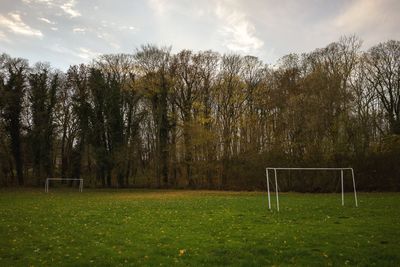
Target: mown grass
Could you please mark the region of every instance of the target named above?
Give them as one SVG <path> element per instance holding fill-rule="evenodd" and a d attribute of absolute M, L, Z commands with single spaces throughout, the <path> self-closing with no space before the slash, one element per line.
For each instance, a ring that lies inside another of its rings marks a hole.
<path fill-rule="evenodd" d="M 40 190 L 0 190 L 0 266 L 160 266 L 182 265 L 199 266 L 204 265 L 221 266 L 225 265 L 244 266 L 293 265 L 302 266 L 334 266 L 353 265 L 400 266 L 400 194 L 390 193 L 364 193 L 359 196 L 360 208 L 355 208 L 350 194 L 346 196 L 346 207 L 340 206 L 340 194 L 281 194 L 281 213 L 267 211 L 266 195 L 262 193 L 240 192 L 182 191 L 86 190 L 82 193 L 67 190 L 53 189 L 47 194 Z"/>

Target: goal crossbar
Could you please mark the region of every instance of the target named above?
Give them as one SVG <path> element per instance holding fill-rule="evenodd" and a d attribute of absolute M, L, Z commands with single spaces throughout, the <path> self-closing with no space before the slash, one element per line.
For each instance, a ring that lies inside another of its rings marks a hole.
<path fill-rule="evenodd" d="M 79 192 L 82 192 L 83 190 L 83 179 L 81 178 L 47 178 L 45 184 L 45 192 L 48 193 L 49 189 L 49 181 L 60 181 L 64 180 L 71 181 L 79 181 Z"/>
<path fill-rule="evenodd" d="M 273 171 L 274 175 L 275 186 L 276 202 L 276 207 L 278 212 L 279 210 L 279 199 L 277 171 L 280 170 L 285 170 L 306 171 L 340 171 L 341 175 L 341 188 L 342 206 L 344 206 L 344 173 L 345 171 L 349 171 L 351 173 L 353 186 L 354 196 L 355 202 L 355 206 L 358 207 L 358 203 L 357 196 L 356 187 L 353 168 L 302 168 L 296 167 L 292 168 L 288 168 L 276 167 L 278 168 L 271 167 L 267 167 L 266 170 L 267 187 L 268 201 L 268 206 L 271 211 L 272 207 L 271 209 L 271 204 L 270 187 L 269 189 L 270 182 L 269 175 L 269 171 Z"/>

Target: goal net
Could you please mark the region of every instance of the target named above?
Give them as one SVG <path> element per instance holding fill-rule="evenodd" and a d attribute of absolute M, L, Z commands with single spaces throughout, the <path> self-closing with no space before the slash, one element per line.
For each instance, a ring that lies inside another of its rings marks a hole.
<path fill-rule="evenodd" d="M 82 192 L 83 190 L 83 179 L 75 178 L 47 178 L 45 184 L 45 192 L 48 193 L 49 189 L 50 181 L 64 181 L 62 180 L 71 181 L 79 181 L 79 192 Z"/>
<path fill-rule="evenodd" d="M 328 171 L 339 172 L 340 170 L 341 191 L 342 205 L 344 206 L 344 173 L 350 173 L 351 175 L 353 187 L 354 194 L 355 206 L 358 207 L 358 203 L 357 196 L 356 187 L 353 168 L 281 168 L 267 167 L 266 170 L 267 189 L 268 199 L 268 206 L 271 211 L 271 204 L 270 181 L 270 173 L 274 174 L 274 183 L 276 199 L 276 208 L 279 212 L 279 203 L 278 176 L 278 172 L 283 171 L 292 171 L 290 170 L 299 171 Z"/>

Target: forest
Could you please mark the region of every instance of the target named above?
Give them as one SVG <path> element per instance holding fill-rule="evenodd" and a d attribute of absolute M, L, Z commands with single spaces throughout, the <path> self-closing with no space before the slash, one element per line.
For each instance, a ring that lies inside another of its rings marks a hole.
<path fill-rule="evenodd" d="M 307 53 L 286 55 L 273 65 L 267 65 L 256 57 L 205 51 L 195 52 L 187 49 L 173 54 L 171 48 L 145 44 L 130 54 L 107 54 L 99 56 L 90 63 L 70 66 L 65 72 L 52 68 L 49 63 L 41 62 L 30 65 L 27 60 L 4 53 L 0 55 L 0 186 L 43 186 L 46 177 L 65 177 L 84 178 L 86 187 L 191 188 L 245 190 L 261 190 L 265 188 L 265 167 L 351 167 L 355 169 L 358 189 L 366 191 L 400 191 L 400 41 L 390 40 L 363 50 L 361 40 L 355 36 L 344 36 L 336 42 Z M 282 191 L 320 192 L 337 190 L 337 183 L 329 178 L 332 174 L 309 174 L 307 179 L 300 173 L 290 173 L 282 176 L 280 187 Z"/>

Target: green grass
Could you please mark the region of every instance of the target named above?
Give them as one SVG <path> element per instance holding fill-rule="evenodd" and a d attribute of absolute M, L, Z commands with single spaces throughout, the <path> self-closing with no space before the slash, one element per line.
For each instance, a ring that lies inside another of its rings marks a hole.
<path fill-rule="evenodd" d="M 346 207 L 340 206 L 340 194 L 281 194 L 281 212 L 267 210 L 266 194 L 261 193 L 241 192 L 175 191 L 101 190 L 86 190 L 82 193 L 72 190 L 51 189 L 47 195 L 42 190 L 0 190 L 0 266 L 123 266 L 132 265 L 161 266 L 182 265 L 198 266 L 205 265 L 264 266 L 268 265 L 333 266 L 353 265 L 400 266 L 400 194 L 392 193 L 359 194 L 359 208 L 354 207 L 351 194 L 346 195 Z"/>

